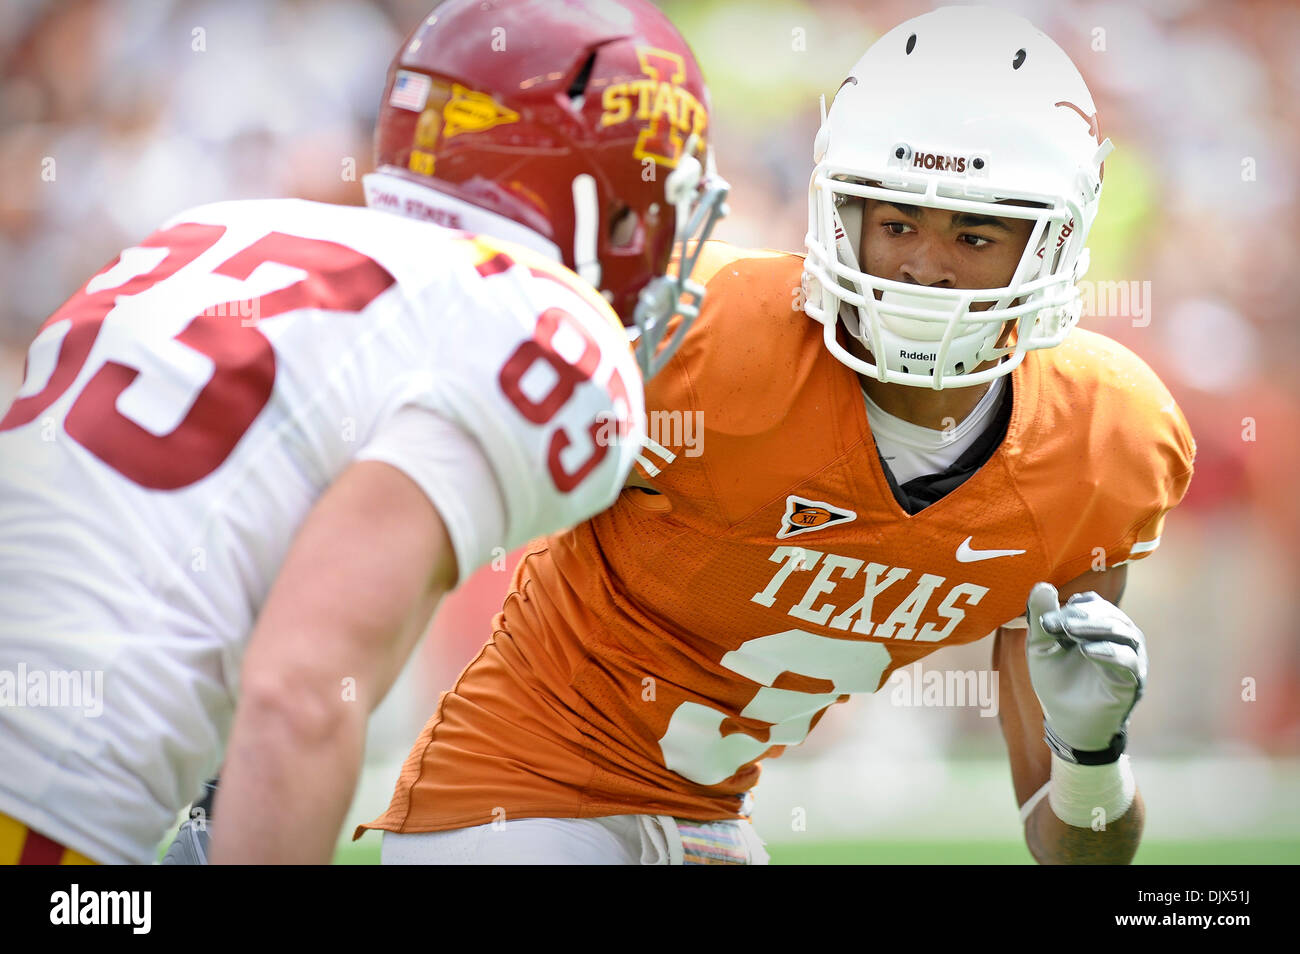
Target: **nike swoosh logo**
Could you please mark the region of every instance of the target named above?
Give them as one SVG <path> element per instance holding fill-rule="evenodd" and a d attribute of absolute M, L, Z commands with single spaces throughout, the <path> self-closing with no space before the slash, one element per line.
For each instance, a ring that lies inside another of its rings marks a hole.
<path fill-rule="evenodd" d="M 1024 549 L 982 550 L 973 550 L 970 545 L 974 536 L 970 536 L 959 545 L 956 554 L 956 559 L 962 563 L 974 562 L 1001 557 L 1019 555 L 1025 553 Z"/>

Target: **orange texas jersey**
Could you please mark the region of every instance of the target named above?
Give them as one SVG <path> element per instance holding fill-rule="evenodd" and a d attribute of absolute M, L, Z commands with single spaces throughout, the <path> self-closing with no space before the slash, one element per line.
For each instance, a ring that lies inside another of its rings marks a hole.
<path fill-rule="evenodd" d="M 1190 480 L 1194 446 L 1188 427 L 1165 387 L 1139 358 L 1102 335 L 1078 330 L 1054 350 L 1032 352 L 1011 376 L 1012 410 L 1004 440 L 985 464 L 950 494 L 910 517 L 893 497 L 869 430 L 859 380 L 822 343 L 822 327 L 797 310 L 802 259 L 793 255 L 744 251 L 714 242 L 695 275 L 708 283 L 703 312 L 678 353 L 647 388 L 647 411 L 701 422 L 694 448 L 672 447 L 661 422 L 647 472 L 661 496 L 626 489 L 614 506 L 574 529 L 536 542 L 520 565 L 490 642 L 446 695 L 407 759 L 388 812 L 369 826 L 412 833 L 482 824 L 504 817 L 575 817 L 644 812 L 702 819 L 735 817 L 759 774 L 758 761 L 802 741 L 827 707 L 852 692 L 875 692 L 891 673 L 946 645 L 976 641 L 1023 613 L 1028 591 L 1040 579 L 1062 586 L 1094 567 L 1140 558 L 1156 546 L 1164 516 L 1181 498 Z"/>

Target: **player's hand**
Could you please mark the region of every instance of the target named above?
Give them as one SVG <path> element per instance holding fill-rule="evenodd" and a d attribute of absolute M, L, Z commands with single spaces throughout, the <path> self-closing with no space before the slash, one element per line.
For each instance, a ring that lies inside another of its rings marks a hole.
<path fill-rule="evenodd" d="M 1149 666 L 1144 635 L 1126 614 L 1093 592 L 1073 595 L 1061 608 L 1056 588 L 1042 581 L 1033 587 L 1027 605 L 1028 634 L 1026 644 L 1031 682 L 1045 715 L 1047 743 L 1063 758 L 1091 765 L 1115 761 L 1123 751 L 1129 715 L 1144 691 Z"/>

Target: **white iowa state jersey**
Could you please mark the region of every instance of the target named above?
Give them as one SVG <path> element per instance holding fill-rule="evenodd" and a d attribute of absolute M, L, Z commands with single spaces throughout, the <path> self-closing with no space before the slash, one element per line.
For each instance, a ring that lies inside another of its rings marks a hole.
<path fill-rule="evenodd" d="M 562 266 L 521 247 L 367 209 L 278 200 L 222 203 L 184 213 L 106 267 L 51 317 L 30 348 L 24 386 L 0 424 L 0 811 L 86 855 L 107 862 L 149 862 L 160 837 L 218 767 L 234 712 L 243 647 L 297 528 L 327 486 L 357 458 L 377 457 L 408 472 L 434 501 L 449 529 L 463 578 L 494 554 L 589 517 L 615 500 L 645 435 L 642 385 L 624 330 L 603 299 Z M 408 428 L 413 408 L 457 438 L 441 456 L 384 432 L 400 409 Z M 462 499 L 467 472 L 495 502 L 478 526 L 475 502 Z"/>

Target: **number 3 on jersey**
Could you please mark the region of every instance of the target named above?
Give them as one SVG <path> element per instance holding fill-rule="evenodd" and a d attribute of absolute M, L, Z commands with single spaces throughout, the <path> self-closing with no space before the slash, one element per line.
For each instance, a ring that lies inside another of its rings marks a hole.
<path fill-rule="evenodd" d="M 815 715 L 846 693 L 875 692 L 892 657 L 881 643 L 831 638 L 801 630 L 791 630 L 748 640 L 721 658 L 721 666 L 761 685 L 740 716 L 770 724 L 767 740 L 760 740 L 737 730 L 725 735 L 723 730 L 731 720 L 725 712 L 694 702 L 682 702 L 674 711 L 660 744 L 665 767 L 699 784 L 712 785 L 725 781 L 772 746 L 798 744 L 806 738 Z M 816 693 L 776 688 L 772 685 L 787 671 L 829 682 L 828 692 Z"/>
<path fill-rule="evenodd" d="M 247 302 L 232 301 L 206 309 L 171 339 L 211 360 L 211 371 L 194 396 L 183 419 L 162 433 L 138 418 L 152 409 L 142 400 L 124 408 L 119 400 L 142 372 L 117 361 L 106 361 L 89 379 L 65 415 L 64 431 L 97 458 L 143 488 L 174 491 L 199 481 L 220 466 L 268 402 L 275 379 L 275 355 L 268 338 L 239 316 L 252 313 L 261 321 L 305 306 L 356 313 L 395 281 L 387 271 L 362 253 L 334 242 L 271 232 L 211 269 L 213 274 L 246 280 L 260 264 L 271 262 L 305 270 L 305 278 Z M 30 352 L 33 358 L 58 343 L 52 371 L 40 391 L 18 398 L 0 424 L 0 431 L 21 427 L 41 415 L 69 389 L 80 374 L 103 325 L 122 300 L 140 294 L 172 276 L 212 247 L 226 231 L 226 226 L 189 223 L 158 232 L 102 270 L 48 319 Z M 153 267 L 122 280 L 117 275 L 138 262 L 148 248 L 166 251 Z"/>

